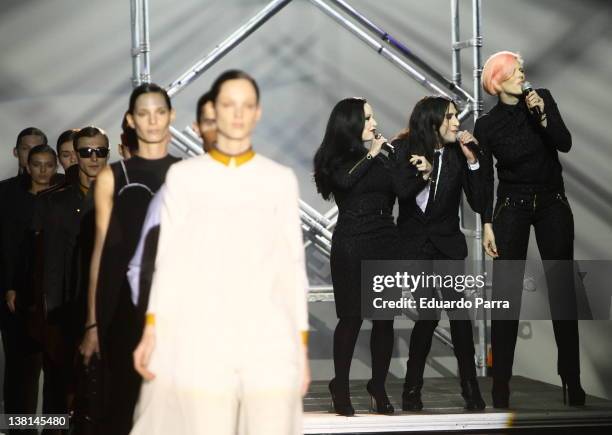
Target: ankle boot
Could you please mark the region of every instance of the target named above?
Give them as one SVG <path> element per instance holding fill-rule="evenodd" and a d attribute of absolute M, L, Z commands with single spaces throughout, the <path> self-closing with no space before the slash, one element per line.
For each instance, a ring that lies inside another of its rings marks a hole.
<path fill-rule="evenodd" d="M 461 394 L 465 401 L 465 410 L 483 410 L 486 405 L 482 397 L 479 389 L 479 385 L 476 378 L 469 379 L 461 379 Z"/>
<path fill-rule="evenodd" d="M 394 408 L 391 404 L 388 397 L 384 387 L 375 387 L 371 379 L 367 384 L 366 388 L 370 396 L 370 411 L 385 415 L 389 415 L 394 413 Z"/>
<path fill-rule="evenodd" d="M 351 402 L 348 385 L 342 387 L 338 385 L 335 379 L 332 379 L 329 384 L 329 388 L 331 395 L 331 408 L 330 412 L 334 412 L 340 415 L 345 416 L 353 416 L 355 412 Z"/>
<path fill-rule="evenodd" d="M 423 409 L 423 404 L 421 399 L 421 395 L 422 383 L 415 385 L 410 385 L 405 382 L 402 395 L 402 410 L 407 411 L 419 411 Z"/>

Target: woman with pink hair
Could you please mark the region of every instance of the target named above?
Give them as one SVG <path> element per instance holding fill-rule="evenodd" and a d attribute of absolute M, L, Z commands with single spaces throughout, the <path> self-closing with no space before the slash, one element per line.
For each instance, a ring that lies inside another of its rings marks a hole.
<path fill-rule="evenodd" d="M 493 405 L 497 408 L 509 408 L 510 382 L 518 329 L 524 271 L 531 226 L 534 227 L 538 248 L 545 265 L 550 307 L 558 353 L 558 372 L 562 379 L 564 403 L 568 392 L 570 406 L 585 405 L 585 393 L 580 384 L 579 340 L 575 291 L 573 285 L 573 267 L 568 267 L 573 259 L 574 225 L 572 212 L 565 194 L 559 152 L 568 152 L 572 145 L 571 136 L 563 121 L 553 97 L 547 89 L 532 90 L 526 82 L 522 59 L 518 53 L 502 51 L 492 55 L 485 64 L 481 83 L 486 92 L 499 98 L 497 105 L 476 121 L 474 133 L 484 153 L 482 158 L 486 185 L 483 244 L 487 254 L 495 259 L 493 270 L 493 300 L 509 300 L 511 310 L 493 310 L 491 338 L 493 357 Z M 494 171 L 492 157 L 495 157 L 498 178 L 497 203 L 493 208 Z"/>

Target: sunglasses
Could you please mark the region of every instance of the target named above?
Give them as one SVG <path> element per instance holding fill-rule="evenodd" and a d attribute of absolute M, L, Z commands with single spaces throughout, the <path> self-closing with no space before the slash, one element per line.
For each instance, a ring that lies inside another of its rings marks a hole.
<path fill-rule="evenodd" d="M 79 148 L 77 151 L 80 157 L 83 158 L 91 158 L 92 154 L 96 153 L 96 157 L 100 158 L 104 158 L 108 156 L 109 152 L 109 148 L 107 147 L 95 148 L 88 147 L 86 148 Z"/>

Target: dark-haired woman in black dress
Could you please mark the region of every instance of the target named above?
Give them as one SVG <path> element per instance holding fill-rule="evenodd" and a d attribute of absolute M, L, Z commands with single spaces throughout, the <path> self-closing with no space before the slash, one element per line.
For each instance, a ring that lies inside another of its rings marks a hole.
<path fill-rule="evenodd" d="M 100 432 L 127 435 L 131 429 L 134 409 L 138 396 L 142 379 L 134 369 L 132 354 L 141 337 L 144 324 L 144 313 L 137 310 L 131 302 L 129 284 L 126 276 L 128 264 L 136 248 L 149 202 L 154 194 L 163 184 L 169 167 L 179 159 L 168 154 L 169 128 L 175 114 L 168 96 L 164 89 L 152 83 L 147 83 L 133 89 L 126 118 L 138 137 L 138 152 L 128 160 L 116 162 L 104 168 L 98 175 L 94 194 L 96 229 L 95 239 L 91 262 L 88 295 L 88 306 L 84 337 L 79 349 L 87 365 L 94 354 L 100 354 L 105 361 L 109 372 L 108 398 L 101 411 Z"/>
<path fill-rule="evenodd" d="M 339 209 L 338 221 L 333 236 L 330 262 L 338 322 L 334 334 L 333 352 L 335 376 L 329 385 L 335 411 L 339 414 L 349 416 L 354 414 L 349 391 L 349 371 L 356 342 L 363 320 L 361 310 L 361 261 L 394 259 L 397 242 L 397 233 L 392 214 L 392 210 L 396 195 L 396 180 L 389 169 L 390 162 L 380 152 L 385 141 L 384 137 L 375 137 L 376 122 L 370 105 L 362 98 L 347 98 L 336 104 L 330 116 L 324 138 L 315 156 L 314 163 L 314 174 L 318 192 L 326 199 L 334 198 Z M 375 402 L 375 412 L 391 415 L 394 411 L 385 391 L 385 382 L 393 350 L 393 320 L 373 320 L 370 344 L 372 360 L 372 379 L 368 382 L 367 390 Z M 363 144 L 367 142 L 372 142 L 368 151 Z"/>

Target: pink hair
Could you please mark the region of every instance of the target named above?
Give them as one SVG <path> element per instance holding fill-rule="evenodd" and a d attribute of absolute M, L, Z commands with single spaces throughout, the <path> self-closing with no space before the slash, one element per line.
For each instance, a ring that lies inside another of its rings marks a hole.
<path fill-rule="evenodd" d="M 490 56 L 484 65 L 481 80 L 484 90 L 491 95 L 498 95 L 501 89 L 501 83 L 511 77 L 514 72 L 516 60 L 521 65 L 523 65 L 523 60 L 520 55 L 520 54 L 509 51 L 500 51 Z"/>

